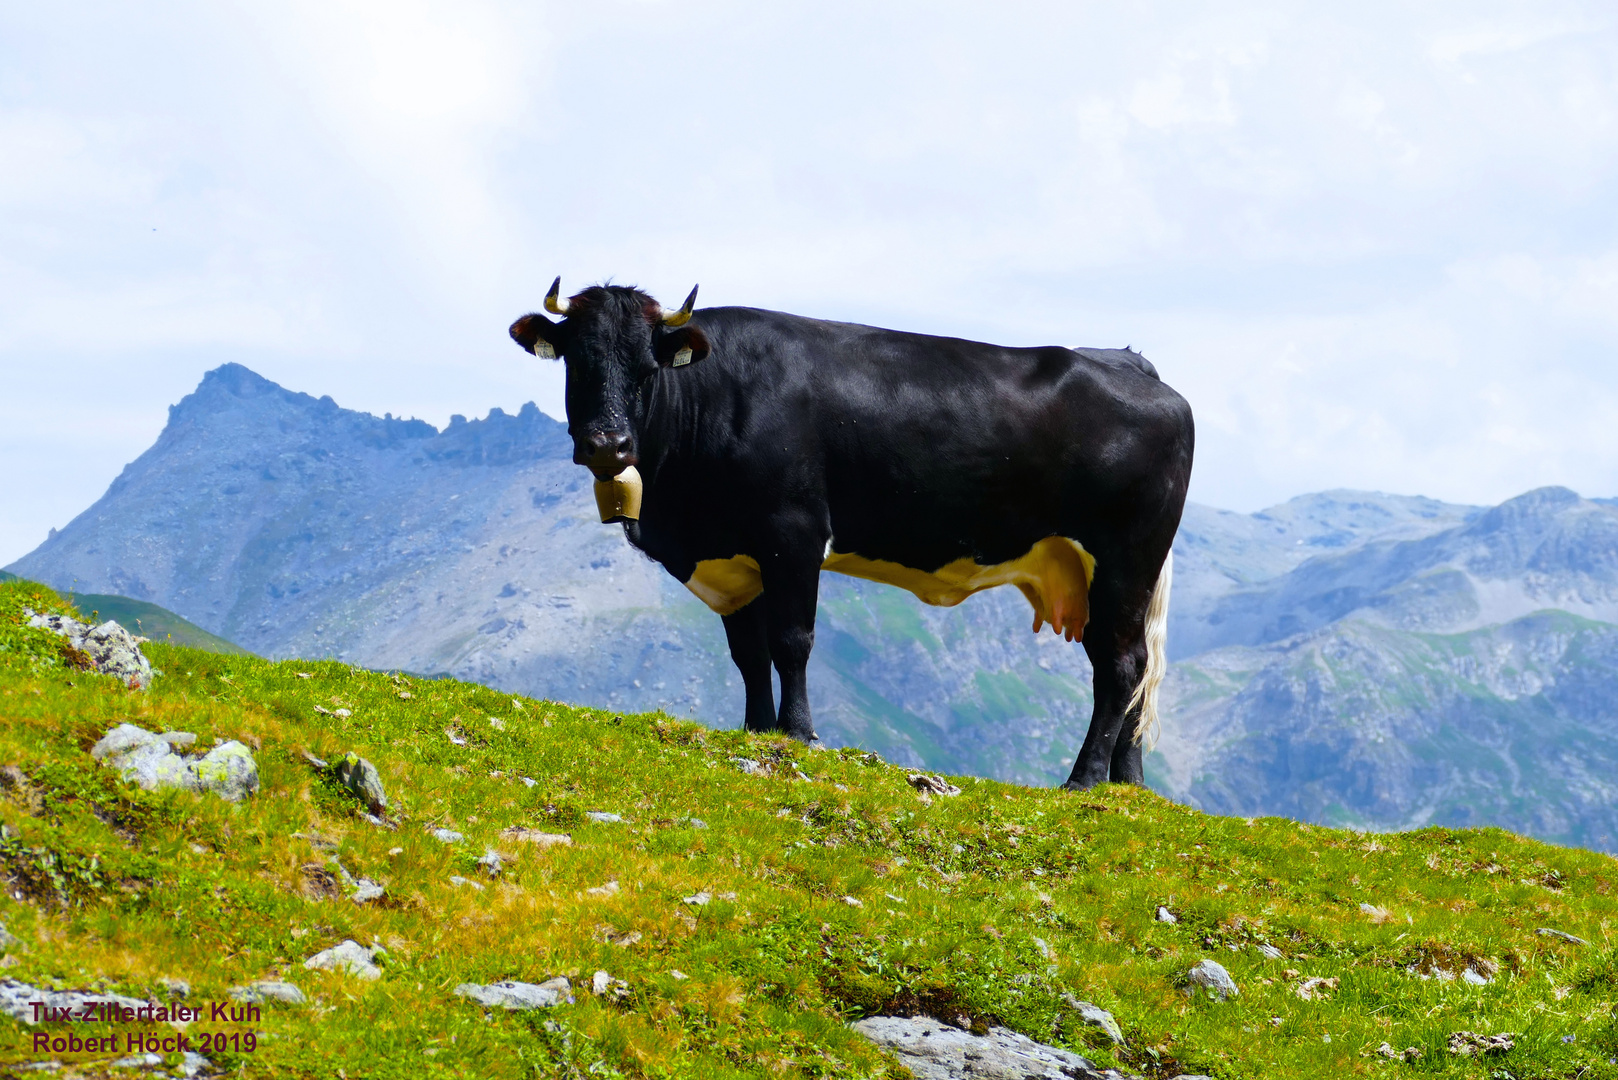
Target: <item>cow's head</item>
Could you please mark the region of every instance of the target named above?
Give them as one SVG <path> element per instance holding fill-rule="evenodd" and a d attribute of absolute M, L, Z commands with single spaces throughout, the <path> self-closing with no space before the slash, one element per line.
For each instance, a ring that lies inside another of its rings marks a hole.
<path fill-rule="evenodd" d="M 510 335 L 525 349 L 545 358 L 563 357 L 566 364 L 566 407 L 576 463 L 588 466 L 599 480 L 606 480 L 639 463 L 639 436 L 651 385 L 665 368 L 681 367 L 706 357 L 710 346 L 699 328 L 690 324 L 697 291 L 694 287 L 681 309 L 670 313 L 639 289 L 619 286 L 593 286 L 568 299 L 561 299 L 559 277 L 545 298 L 545 310 L 564 318 L 558 323 L 536 313 L 523 316 L 510 327 Z"/>

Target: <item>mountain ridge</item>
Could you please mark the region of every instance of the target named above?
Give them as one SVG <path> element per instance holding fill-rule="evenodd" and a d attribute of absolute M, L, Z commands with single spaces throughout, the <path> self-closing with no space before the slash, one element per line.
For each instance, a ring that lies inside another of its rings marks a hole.
<path fill-rule="evenodd" d="M 627 710 L 661 709 L 724 727 L 740 723 L 742 694 L 716 617 L 596 517 L 587 473 L 573 464 L 564 425 L 527 406 L 445 426 L 354 412 L 225 364 L 171 409 L 168 427 L 95 504 L 10 569 L 46 583 L 148 599 L 262 656 L 329 656 L 369 667 L 450 674 L 516 692 Z M 1165 793 L 1203 807 L 1286 807 L 1293 817 L 1390 828 L 1416 820 L 1422 800 L 1384 784 L 1329 790 L 1254 748 L 1283 731 L 1326 761 L 1349 746 L 1378 762 L 1367 719 L 1465 728 L 1457 700 L 1526 730 L 1545 716 L 1593 733 L 1580 746 L 1607 762 L 1610 713 L 1595 699 L 1557 706 L 1484 680 L 1463 693 L 1456 672 L 1394 666 L 1407 712 L 1298 675 L 1293 666 L 1336 649 L 1363 659 L 1374 651 L 1448 664 L 1421 635 L 1484 633 L 1554 608 L 1603 625 L 1618 622 L 1618 503 L 1547 487 L 1490 508 L 1352 490 L 1310 493 L 1249 516 L 1190 504 L 1176 547 L 1164 745 L 1148 757 L 1148 778 Z M 1082 649 L 1028 633 L 1027 609 L 1014 590 L 992 590 L 951 609 L 928 608 L 900 590 L 825 574 L 810 679 L 816 721 L 828 743 L 864 746 L 901 763 L 1030 783 L 1060 783 L 1089 723 L 1089 672 Z M 1535 827 L 1596 838 L 1613 835 L 1599 786 L 1585 786 L 1582 803 Z M 1510 796 L 1510 768 L 1475 771 L 1476 803 L 1513 828 L 1533 816 Z M 1542 685 L 1566 682 L 1554 626 L 1524 623 L 1544 637 Z M 1427 774 L 1386 765 L 1409 786 Z"/>

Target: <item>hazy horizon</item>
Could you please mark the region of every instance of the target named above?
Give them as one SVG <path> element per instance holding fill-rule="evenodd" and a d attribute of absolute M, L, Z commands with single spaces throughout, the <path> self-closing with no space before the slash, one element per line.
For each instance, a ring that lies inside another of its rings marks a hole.
<path fill-rule="evenodd" d="M 1296 492 L 1273 503 L 1250 510 L 1238 510 L 1194 499 L 1190 500 L 1211 509 L 1251 515 L 1275 509 L 1299 498 L 1318 495 L 1376 495 L 1415 498 L 1427 498 L 1456 505 L 1483 508 L 1493 504 L 1459 503 L 1438 498 L 1423 492 L 1393 491 L 1378 489 L 1337 487 Z M 496 405 L 482 411 L 459 415 L 466 423 L 480 423 L 489 421 L 497 411 L 510 418 L 530 405 L 537 407 L 537 403 L 531 401 L 514 408 Z M 268 380 L 290 394 L 302 394 L 316 400 L 328 396 L 316 389 L 285 386 Z M 449 426 L 448 422 L 439 424 L 413 417 L 392 416 L 388 419 L 423 422 L 440 434 Z M 1612 496 L 1597 492 L 1577 491 L 1578 495 L 1583 498 L 1612 502 Z M 350 409 L 342 402 L 334 400 L 338 408 L 383 420 L 385 414 L 375 414 L 364 410 Z M 0 567 L 8 566 L 35 549 L 31 548 L 26 552 L 21 552 L 0 563 Z M 93 504 L 94 500 L 56 529 L 64 528 L 81 513 Z M 1507 497 L 1513 498 L 1538 488 L 1555 485 L 1536 485 Z M 557 422 L 565 424 L 565 417 L 550 417 Z M 253 372 L 257 377 L 264 378 L 259 372 Z M 252 367 L 241 365 L 250 371 Z"/>

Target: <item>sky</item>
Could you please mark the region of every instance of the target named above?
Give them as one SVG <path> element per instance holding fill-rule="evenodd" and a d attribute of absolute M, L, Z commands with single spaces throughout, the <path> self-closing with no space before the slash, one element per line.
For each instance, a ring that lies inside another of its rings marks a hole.
<path fill-rule="evenodd" d="M 700 304 L 737 304 L 1016 345 L 1136 346 L 1193 405 L 1199 434 L 1192 499 L 1247 512 L 1317 489 L 1362 488 L 1489 504 L 1547 483 L 1618 496 L 1618 10 L 1610 2 L 1252 3 L 774 3 L 602 0 L 590 4 L 355 2 L 105 4 L 0 0 L 0 565 L 22 555 L 90 505 L 162 429 L 168 408 L 225 361 L 351 408 L 444 422 L 532 401 L 561 416 L 561 367 L 523 354 L 505 334 L 559 273 L 569 291 L 603 280 L 639 284 L 672 306 L 700 282 Z"/>

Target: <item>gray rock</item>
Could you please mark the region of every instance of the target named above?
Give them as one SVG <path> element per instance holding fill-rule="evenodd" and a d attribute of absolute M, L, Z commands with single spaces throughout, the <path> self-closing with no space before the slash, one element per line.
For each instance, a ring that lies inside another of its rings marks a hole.
<path fill-rule="evenodd" d="M 738 756 L 730 759 L 744 774 L 752 776 L 766 777 L 770 775 L 768 768 L 756 760 Z"/>
<path fill-rule="evenodd" d="M 1277 948 L 1272 945 L 1265 943 L 1260 943 L 1253 946 L 1265 959 L 1272 960 L 1279 960 L 1283 958 L 1283 953 Z"/>
<path fill-rule="evenodd" d="M 353 902 L 361 904 L 377 899 L 385 895 L 385 888 L 381 885 L 368 878 L 362 877 L 355 882 L 355 890 L 350 897 Z"/>
<path fill-rule="evenodd" d="M 238 741 L 230 740 L 215 747 L 194 765 L 197 786 L 199 790 L 212 791 L 228 801 L 236 801 L 259 790 L 260 783 L 256 763 L 248 747 Z"/>
<path fill-rule="evenodd" d="M 614 978 L 607 972 L 603 970 L 598 970 L 593 975 L 591 983 L 591 993 L 597 997 L 606 996 L 621 999 L 629 996 L 630 990 L 628 983 L 623 980 Z"/>
<path fill-rule="evenodd" d="M 110 620 L 93 627 L 66 616 L 53 614 L 37 614 L 25 607 L 24 612 L 30 626 L 48 630 L 67 639 L 72 647 L 88 655 L 96 673 L 117 677 L 131 688 L 147 689 L 152 679 L 152 668 L 138 647 L 145 640 L 130 634 L 115 621 Z"/>
<path fill-rule="evenodd" d="M 350 751 L 335 766 L 334 771 L 339 781 L 363 801 L 373 814 L 380 815 L 385 812 L 388 802 L 379 773 L 374 764 Z"/>
<path fill-rule="evenodd" d="M 1461 972 L 1461 979 L 1468 984 L 1481 986 L 1489 984 L 1492 980 L 1490 977 L 1477 971 L 1470 967 Z"/>
<path fill-rule="evenodd" d="M 305 1004 L 307 999 L 301 990 L 295 985 L 284 981 L 264 980 L 229 988 L 227 993 L 230 998 L 246 1003 L 259 1004 L 273 1001 L 297 1005 Z"/>
<path fill-rule="evenodd" d="M 11 979 L 2 979 L 0 983 L 0 1011 L 30 1025 L 35 1024 L 33 1003 L 37 1002 L 54 1009 L 67 1008 L 79 1013 L 88 1005 L 103 1002 L 109 1002 L 125 1007 L 141 1008 L 146 1002 L 120 995 L 76 990 L 60 991 L 48 991 Z"/>
<path fill-rule="evenodd" d="M 590 820 L 600 823 L 622 823 L 624 820 L 622 816 L 615 813 L 595 811 L 585 813 Z"/>
<path fill-rule="evenodd" d="M 1062 1049 L 1041 1044 L 1002 1027 L 993 1028 L 981 1037 L 923 1016 L 909 1018 L 881 1016 L 858 1021 L 852 1029 L 876 1044 L 893 1052 L 918 1080 L 1103 1080 L 1116 1080 L 1122 1075 L 1112 1070 L 1100 1071 L 1087 1059 Z"/>
<path fill-rule="evenodd" d="M 958 796 L 962 793 L 960 788 L 950 783 L 941 776 L 918 773 L 912 773 L 907 776 L 907 782 L 923 794 L 949 797 Z"/>
<path fill-rule="evenodd" d="M 149 1069 L 163 1064 L 163 1058 L 155 1053 L 143 1053 L 119 1058 L 108 1062 L 108 1067 L 120 1069 Z"/>
<path fill-rule="evenodd" d="M 170 740 L 126 722 L 115 727 L 91 748 L 92 757 L 119 772 L 122 779 L 133 782 L 147 790 L 172 787 L 198 791 L 211 791 L 230 801 L 236 801 L 259 790 L 257 765 L 245 744 L 232 740 L 219 744 L 200 759 L 190 759 L 175 753 Z"/>
<path fill-rule="evenodd" d="M 111 729 L 91 749 L 91 756 L 99 761 L 111 758 L 115 759 L 138 749 L 158 743 L 166 751 L 169 745 L 158 736 L 133 724 L 123 723 Z"/>
<path fill-rule="evenodd" d="M 1538 928 L 1535 933 L 1540 936 L 1552 937 L 1572 944 L 1583 945 L 1589 944 L 1586 940 L 1563 931 L 1551 928 Z"/>
<path fill-rule="evenodd" d="M 488 1008 L 501 1007 L 510 1010 L 528 1010 L 554 1007 L 563 1003 L 572 1004 L 575 999 L 571 992 L 571 985 L 565 977 L 558 977 L 541 984 L 534 984 L 515 981 L 504 981 L 487 985 L 468 983 L 458 985 L 453 992 Z"/>
<path fill-rule="evenodd" d="M 471 879 L 456 875 L 452 875 L 449 879 L 451 885 L 457 887 L 464 885 L 469 885 L 479 892 L 485 888 L 483 884 Z"/>
<path fill-rule="evenodd" d="M 154 1053 L 145 1053 L 121 1058 L 111 1061 L 109 1065 L 115 1068 L 149 1068 L 162 1065 L 163 1061 L 162 1057 Z"/>
<path fill-rule="evenodd" d="M 177 1069 L 179 1075 L 190 1080 L 212 1070 L 212 1063 L 204 1056 L 191 1051 L 186 1051 L 183 1056 L 183 1060 Z M 260 1035 L 261 1040 L 264 1035 Z"/>
<path fill-rule="evenodd" d="M 431 830 L 431 835 L 436 839 L 446 844 L 459 842 L 464 838 L 462 833 L 448 828 L 435 828 Z"/>
<path fill-rule="evenodd" d="M 373 960 L 380 950 L 361 946 L 350 938 L 337 945 L 317 953 L 304 961 L 304 967 L 309 970 L 342 970 L 362 979 L 373 980 L 380 978 L 382 973 Z"/>
<path fill-rule="evenodd" d="M 1078 1000 L 1070 994 L 1064 996 L 1065 1002 L 1079 1014 L 1081 1020 L 1086 1024 L 1100 1028 L 1111 1040 L 1116 1045 L 1123 1045 L 1125 1040 L 1120 1027 L 1111 1013 L 1087 1001 Z"/>
<path fill-rule="evenodd" d="M 177 751 L 183 751 L 195 744 L 197 737 L 194 733 L 174 731 L 167 731 L 158 736 Z"/>
<path fill-rule="evenodd" d="M 572 842 L 570 835 L 549 833 L 537 830 L 514 826 L 504 830 L 499 834 L 502 838 L 517 842 L 534 844 L 542 848 L 558 845 L 571 846 Z"/>
<path fill-rule="evenodd" d="M 1159 906 L 1156 910 L 1155 917 L 1156 921 L 1168 924 L 1178 924 L 1178 919 L 1166 906 Z"/>
<path fill-rule="evenodd" d="M 698 829 L 704 829 L 708 828 L 706 822 L 694 817 L 683 819 L 682 823 L 691 828 Z"/>
<path fill-rule="evenodd" d="M 183 999 L 189 996 L 191 992 L 191 985 L 185 980 L 166 977 L 157 979 L 157 985 L 169 995 L 170 999 Z"/>
<path fill-rule="evenodd" d="M 503 856 L 496 850 L 489 848 L 477 861 L 477 865 L 483 869 L 491 878 L 498 877 L 502 873 L 504 862 Z"/>
<path fill-rule="evenodd" d="M 1491 1035 L 1485 1035 L 1464 1030 L 1452 1033 L 1449 1037 L 1447 1047 L 1450 1053 L 1460 1056 L 1488 1055 L 1509 1053 L 1514 1047 L 1515 1033 L 1502 1033 Z"/>
<path fill-rule="evenodd" d="M 1228 971 L 1219 963 L 1210 959 L 1203 959 L 1193 966 L 1187 974 L 1187 992 L 1194 995 L 1199 988 L 1205 990 L 1214 998 L 1221 1000 L 1240 995 L 1238 988 Z"/>

